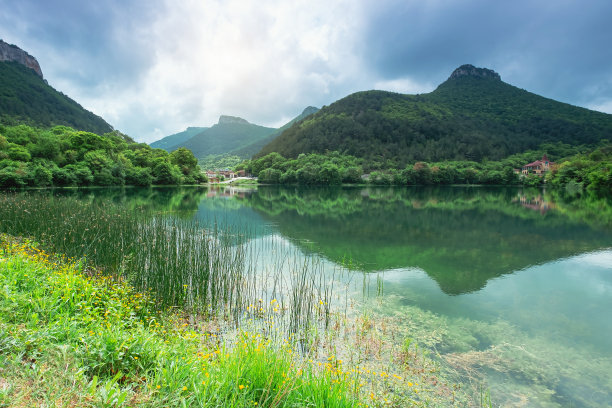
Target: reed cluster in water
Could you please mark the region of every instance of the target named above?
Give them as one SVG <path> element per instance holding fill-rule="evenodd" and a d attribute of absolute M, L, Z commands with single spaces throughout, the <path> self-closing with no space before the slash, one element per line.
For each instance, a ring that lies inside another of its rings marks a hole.
<path fill-rule="evenodd" d="M 246 244 L 249 238 L 245 232 L 217 225 L 203 225 L 195 219 L 182 219 L 170 213 L 155 212 L 141 208 L 129 209 L 108 199 L 85 200 L 72 197 L 55 196 L 47 192 L 0 194 L 0 231 L 15 236 L 28 237 L 40 242 L 45 249 L 73 258 L 86 259 L 87 264 L 106 274 L 127 279 L 138 291 L 151 291 L 161 307 L 177 307 L 191 315 L 205 318 L 219 317 L 238 326 L 241 320 L 255 317 L 262 321 L 272 322 L 294 333 L 317 320 L 329 321 L 328 300 L 331 296 L 331 288 L 323 277 L 320 266 L 314 258 L 299 262 L 295 261 L 296 257 L 278 248 L 268 248 L 275 245 L 274 240 L 263 241 L 261 249 Z M 268 305 L 271 299 L 278 299 L 274 308 L 256 308 L 253 304 L 262 303 Z M 261 251 L 277 254 L 263 262 Z"/>

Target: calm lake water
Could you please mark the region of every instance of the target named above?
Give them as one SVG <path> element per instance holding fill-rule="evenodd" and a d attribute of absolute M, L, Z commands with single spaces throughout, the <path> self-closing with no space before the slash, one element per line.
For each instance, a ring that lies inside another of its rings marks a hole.
<path fill-rule="evenodd" d="M 612 406 L 612 204 L 607 200 L 567 199 L 537 189 L 461 187 L 431 188 L 294 188 L 264 187 L 254 190 L 227 187 L 223 189 L 184 188 L 162 189 L 90 190 L 84 195 L 109 195 L 128 205 L 143 205 L 212 223 L 219 223 L 248 231 L 253 245 L 276 252 L 280 245 L 295 257 L 319 257 L 325 270 L 349 266 L 353 276 L 344 278 L 359 283 L 367 276 L 368 297 L 357 283 L 347 293 L 372 313 L 399 318 L 402 323 L 402 334 L 431 352 L 447 378 L 468 387 L 483 387 L 490 391 L 494 406 L 564 407 L 569 406 Z M 262 268 L 273 255 L 265 253 L 259 261 Z"/>

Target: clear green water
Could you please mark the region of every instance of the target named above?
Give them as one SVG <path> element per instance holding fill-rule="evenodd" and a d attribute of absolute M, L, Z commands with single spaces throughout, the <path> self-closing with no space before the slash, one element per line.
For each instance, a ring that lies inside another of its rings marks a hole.
<path fill-rule="evenodd" d="M 84 193 L 89 200 L 106 194 L 127 205 L 143 205 L 212 223 L 217 222 L 250 232 L 253 245 L 276 252 L 281 246 L 294 257 L 320 255 L 326 270 L 350 264 L 359 283 L 364 273 L 383 282 L 384 294 L 364 302 L 374 313 L 401 317 L 407 337 L 432 351 L 447 379 L 468 387 L 490 389 L 494 406 L 564 407 L 569 406 L 612 407 L 612 203 L 606 200 L 568 199 L 538 190 L 490 188 L 314 188 L 310 189 L 262 187 L 257 190 L 160 189 L 94 190 Z M 257 261 L 261 268 L 276 256 L 270 252 Z M 350 296 L 363 297 L 357 284 Z"/>

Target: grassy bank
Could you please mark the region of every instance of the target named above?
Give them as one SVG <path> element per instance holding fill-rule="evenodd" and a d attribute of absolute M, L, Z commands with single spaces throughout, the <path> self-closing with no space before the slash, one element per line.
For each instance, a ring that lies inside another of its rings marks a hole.
<path fill-rule="evenodd" d="M 288 343 L 275 344 L 261 336 L 243 331 L 230 343 L 220 338 L 215 330 L 197 329 L 183 321 L 180 314 L 160 312 L 146 294 L 139 293 L 123 282 L 106 277 L 85 274 L 79 261 L 55 258 L 26 242 L 16 242 L 4 235 L 1 240 L 0 263 L 0 407 L 59 406 L 63 407 L 84 406 L 109 407 L 116 406 L 171 407 L 175 406 L 272 407 L 307 406 L 343 407 L 357 405 L 358 385 L 334 361 L 322 365 L 299 362 Z"/>

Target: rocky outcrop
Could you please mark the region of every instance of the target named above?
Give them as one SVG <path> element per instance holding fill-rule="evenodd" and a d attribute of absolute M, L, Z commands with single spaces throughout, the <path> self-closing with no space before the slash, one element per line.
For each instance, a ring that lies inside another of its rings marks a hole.
<path fill-rule="evenodd" d="M 470 64 L 466 64 L 461 66 L 453 71 L 449 79 L 457 79 L 463 77 L 474 77 L 479 78 L 492 79 L 501 81 L 500 75 L 494 71 L 486 68 L 477 68 Z"/>
<path fill-rule="evenodd" d="M 37 75 L 43 78 L 42 71 L 38 62 L 35 57 L 31 56 L 26 52 L 18 47 L 0 40 L 0 61 L 13 61 L 23 65 L 35 71 Z"/>
<path fill-rule="evenodd" d="M 225 115 L 221 115 L 219 119 L 218 124 L 232 124 L 236 123 L 243 124 L 248 124 L 250 123 L 246 120 L 239 117 L 229 116 Z"/>

